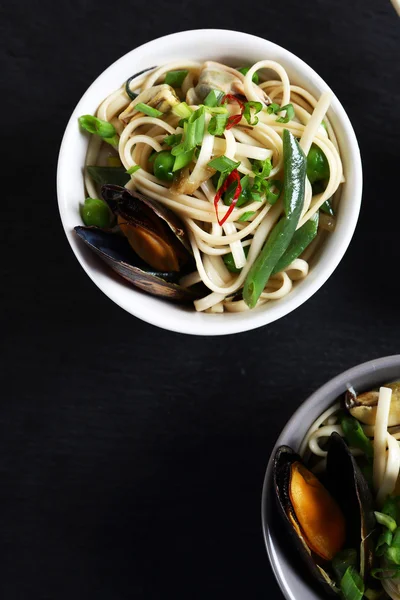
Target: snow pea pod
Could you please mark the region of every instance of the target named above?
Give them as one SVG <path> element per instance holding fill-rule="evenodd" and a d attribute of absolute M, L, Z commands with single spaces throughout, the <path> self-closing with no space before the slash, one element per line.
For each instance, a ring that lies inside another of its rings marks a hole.
<path fill-rule="evenodd" d="M 307 247 L 315 238 L 317 234 L 319 217 L 318 211 L 314 216 L 295 232 L 287 249 L 278 261 L 272 272 L 273 275 L 281 271 L 291 264 L 294 260 L 300 256 Z"/>
<path fill-rule="evenodd" d="M 124 187 L 130 179 L 130 175 L 126 171 L 125 167 L 92 166 L 88 166 L 87 169 L 88 173 L 92 178 L 95 182 L 101 185 L 106 184 L 115 184 Z"/>
<path fill-rule="evenodd" d="M 273 228 L 259 255 L 250 269 L 245 282 L 243 292 L 243 297 L 247 305 L 251 308 L 255 306 L 274 268 L 289 246 L 297 227 L 304 204 L 306 170 L 307 162 L 306 157 L 292 133 L 285 129 L 283 133 L 284 179 L 284 196 L 283 201 L 284 215 Z"/>

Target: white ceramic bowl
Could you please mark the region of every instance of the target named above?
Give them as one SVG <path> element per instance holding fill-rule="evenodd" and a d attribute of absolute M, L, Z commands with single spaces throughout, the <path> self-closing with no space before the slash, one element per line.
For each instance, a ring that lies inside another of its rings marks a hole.
<path fill-rule="evenodd" d="M 287 445 L 298 451 L 305 434 L 313 422 L 346 391 L 348 383 L 354 386 L 357 392 L 366 391 L 388 382 L 400 379 L 400 355 L 394 355 L 370 361 L 359 365 L 344 372 L 331 380 L 321 387 L 304 402 L 293 415 L 278 438 L 269 460 L 264 482 L 262 498 L 262 524 L 267 552 L 276 578 L 285 597 L 289 600 L 320 600 L 326 597 L 322 587 L 313 584 L 304 565 L 291 547 L 290 543 L 283 531 L 283 521 L 278 513 L 276 502 L 272 487 L 272 464 L 276 449 L 282 445 Z"/>
<path fill-rule="evenodd" d="M 87 137 L 80 132 L 77 119 L 80 115 L 93 113 L 104 98 L 118 87 L 132 74 L 155 64 L 161 64 L 181 58 L 197 60 L 213 59 L 232 64 L 252 64 L 262 59 L 276 60 L 284 65 L 292 82 L 302 85 L 317 97 L 329 87 L 304 61 L 272 42 L 248 34 L 225 30 L 206 29 L 181 32 L 166 36 L 147 43 L 133 50 L 115 62 L 98 77 L 82 97 L 72 114 L 63 138 L 58 161 L 57 186 L 60 214 L 67 238 L 77 258 L 85 271 L 98 287 L 112 300 L 131 314 L 154 325 L 177 332 L 202 335 L 218 335 L 235 333 L 253 329 L 270 323 L 288 314 L 312 296 L 330 276 L 339 263 L 349 244 L 355 228 L 360 208 L 362 187 L 362 170 L 358 145 L 352 126 L 339 100 L 335 96 L 328 114 L 339 141 L 346 179 L 342 195 L 336 230 L 327 240 L 317 261 L 307 277 L 296 285 L 290 294 L 281 300 L 268 303 L 261 307 L 244 313 L 210 314 L 198 313 L 190 307 L 174 304 L 146 294 L 128 284 L 121 278 L 116 277 L 75 235 L 73 227 L 81 223 L 79 204 L 85 196 L 82 174 L 87 146 Z"/>

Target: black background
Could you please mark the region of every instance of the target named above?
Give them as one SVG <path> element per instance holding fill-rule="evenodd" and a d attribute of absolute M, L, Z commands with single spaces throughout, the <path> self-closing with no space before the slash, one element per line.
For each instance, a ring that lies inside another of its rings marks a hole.
<path fill-rule="evenodd" d="M 265 466 L 275 439 L 294 409 L 318 386 L 337 373 L 360 362 L 399 351 L 399 234 L 400 22 L 388 0 L 283 0 L 279 2 L 203 0 L 188 4 L 180 0 L 117 1 L 85 0 L 72 2 L 45 0 L 7 4 L 1 18 L 1 133 L 5 167 L 2 176 L 3 235 L 2 388 L 0 415 L 0 597 L 4 600 L 170 598 L 280 598 L 263 545 L 260 522 L 260 495 Z M 203 27 L 239 29 L 270 39 L 294 52 L 317 70 L 339 96 L 352 121 L 360 144 L 364 169 L 363 207 L 356 233 L 342 263 L 322 289 L 304 305 L 277 323 L 245 334 L 216 338 L 198 338 L 169 333 L 136 320 L 108 300 L 88 279 L 71 252 L 61 226 L 56 202 L 55 175 L 59 144 L 70 113 L 89 84 L 114 60 L 143 42 L 174 31 Z"/>

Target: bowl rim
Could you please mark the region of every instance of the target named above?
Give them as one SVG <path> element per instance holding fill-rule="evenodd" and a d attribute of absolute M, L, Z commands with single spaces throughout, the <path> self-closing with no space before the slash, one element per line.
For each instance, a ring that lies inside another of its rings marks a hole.
<path fill-rule="evenodd" d="M 332 274 L 342 259 L 351 241 L 357 224 L 361 203 L 363 182 L 361 158 L 357 139 L 348 115 L 334 92 L 330 110 L 334 109 L 341 130 L 346 137 L 348 150 L 351 154 L 350 167 L 355 184 L 347 220 L 341 224 L 340 234 L 322 270 L 318 270 L 318 263 L 313 271 L 314 276 L 305 279 L 305 283 L 282 301 L 273 301 L 262 307 L 241 313 L 225 313 L 221 315 L 208 315 L 183 309 L 171 310 L 165 307 L 165 315 L 162 306 L 166 301 L 157 298 L 157 310 L 150 310 L 150 301 L 137 299 L 129 293 L 129 300 L 111 278 L 105 281 L 101 275 L 106 266 L 96 269 L 89 263 L 81 246 L 73 238 L 73 233 L 67 225 L 68 215 L 68 194 L 64 192 L 63 182 L 67 177 L 68 165 L 64 159 L 69 136 L 76 127 L 76 118 L 81 106 L 96 90 L 97 86 L 106 81 L 109 74 L 130 57 L 140 61 L 140 55 L 156 46 L 156 52 L 160 52 L 160 46 L 170 43 L 187 45 L 204 36 L 216 36 L 227 41 L 234 36 L 239 49 L 252 42 L 265 45 L 266 51 L 283 54 L 291 68 L 298 70 L 302 80 L 309 78 L 320 91 L 331 88 L 314 69 L 296 55 L 285 48 L 269 40 L 247 33 L 226 29 L 205 28 L 181 31 L 166 35 L 147 42 L 129 51 L 115 61 L 98 75 L 84 93 L 73 110 L 66 126 L 60 147 L 57 166 L 57 194 L 59 211 L 64 231 L 73 252 L 84 271 L 102 292 L 124 310 L 148 323 L 170 331 L 195 335 L 223 335 L 244 332 L 266 325 L 289 314 L 313 296 Z M 132 287 L 132 293 L 144 294 Z"/>
<path fill-rule="evenodd" d="M 358 364 L 335 376 L 322 385 L 302 402 L 284 426 L 275 443 L 269 458 L 263 482 L 261 501 L 261 522 L 264 541 L 269 561 L 276 580 L 279 586 L 281 591 L 287 600 L 297 600 L 296 596 L 288 585 L 282 571 L 281 565 L 269 534 L 270 530 L 267 517 L 271 504 L 273 501 L 269 492 L 272 479 L 272 474 L 273 460 L 276 450 L 283 442 L 289 430 L 293 428 L 294 424 L 307 419 L 307 414 L 309 409 L 314 403 L 317 398 L 330 396 L 332 392 L 342 388 L 357 375 L 357 377 L 373 372 L 379 377 L 379 373 L 381 370 L 393 367 L 400 367 L 400 354 L 396 354 L 370 360 L 366 362 Z M 321 410 L 327 410 L 324 406 Z"/>

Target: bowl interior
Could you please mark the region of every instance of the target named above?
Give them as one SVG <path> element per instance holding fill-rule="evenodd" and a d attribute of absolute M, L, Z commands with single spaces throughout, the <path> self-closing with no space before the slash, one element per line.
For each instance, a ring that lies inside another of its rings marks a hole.
<path fill-rule="evenodd" d="M 400 354 L 371 361 L 357 366 L 334 378 L 318 390 L 303 403 L 288 422 L 278 439 L 269 461 L 264 482 L 262 501 L 262 521 L 265 542 L 272 568 L 283 593 L 290 600 L 319 600 L 325 597 L 323 590 L 310 579 L 304 565 L 295 554 L 287 537 L 286 532 L 277 511 L 272 485 L 272 462 L 276 447 L 284 444 L 298 450 L 306 432 L 316 418 L 344 393 L 349 383 L 359 392 L 364 391 L 400 378 Z"/>
<path fill-rule="evenodd" d="M 148 295 L 134 288 L 115 275 L 78 239 L 73 230 L 74 226 L 81 223 L 78 204 L 84 199 L 84 191 L 82 173 L 88 141 L 86 136 L 79 131 L 77 119 L 81 114 L 93 113 L 104 98 L 118 87 L 132 74 L 152 65 L 185 58 L 196 60 L 214 59 L 234 65 L 251 64 L 263 58 L 268 58 L 279 62 L 285 67 L 292 82 L 302 85 L 317 96 L 329 88 L 327 84 L 306 64 L 288 51 L 266 40 L 243 33 L 221 30 L 195 30 L 170 35 L 150 42 L 128 53 L 103 72 L 88 89 L 76 107 L 67 126 L 60 151 L 57 178 L 58 199 L 61 217 L 68 240 L 81 265 L 98 287 L 115 302 L 130 313 L 152 324 L 175 331 L 203 335 L 217 335 L 249 330 L 271 322 L 290 312 L 310 297 L 329 277 L 341 259 L 351 239 L 357 220 L 361 199 L 362 179 L 360 155 L 354 132 L 344 109 L 335 96 L 328 114 L 336 131 L 340 146 L 346 179 L 343 189 L 336 231 L 326 241 L 316 263 L 310 270 L 308 277 L 298 283 L 292 293 L 281 300 L 269 303 L 257 309 L 243 313 L 228 313 L 220 315 L 198 313 L 191 308 L 171 303 Z"/>

